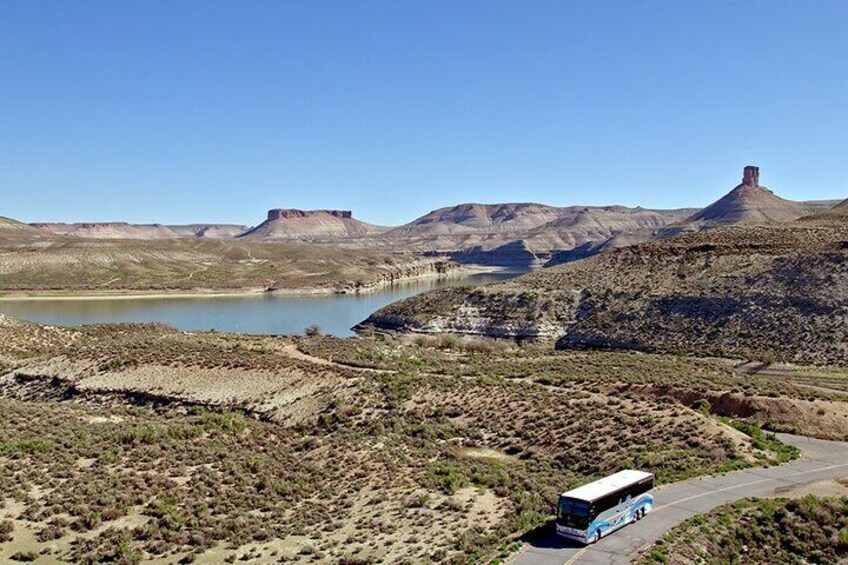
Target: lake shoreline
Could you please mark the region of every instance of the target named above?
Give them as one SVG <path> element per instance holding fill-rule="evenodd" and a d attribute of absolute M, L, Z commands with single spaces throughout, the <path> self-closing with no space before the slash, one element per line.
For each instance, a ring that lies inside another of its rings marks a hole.
<path fill-rule="evenodd" d="M 198 298 L 225 298 L 275 296 L 282 297 L 289 296 L 296 297 L 367 294 L 393 287 L 435 279 L 447 279 L 481 273 L 513 272 L 513 268 L 468 264 L 444 273 L 429 273 L 383 281 L 360 287 L 322 287 L 276 288 L 272 289 L 257 287 L 233 289 L 149 290 L 80 291 L 68 290 L 42 291 L 20 291 L 0 292 L 0 302 L 53 301 L 112 300 L 175 299 Z"/>

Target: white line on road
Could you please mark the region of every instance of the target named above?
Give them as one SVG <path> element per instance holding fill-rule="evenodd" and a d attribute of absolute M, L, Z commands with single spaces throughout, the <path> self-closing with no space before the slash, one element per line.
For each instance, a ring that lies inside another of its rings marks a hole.
<path fill-rule="evenodd" d="M 676 505 L 707 496 L 714 495 L 718 493 L 729 491 L 775 481 L 780 481 L 787 478 L 800 476 L 848 467 L 848 464 L 835 464 L 819 468 L 795 473 L 780 477 L 766 478 L 712 490 L 677 500 L 671 501 L 656 508 L 653 513 L 661 511 L 667 508 L 672 508 Z M 592 546 L 587 546 L 582 548 L 565 562 L 564 565 L 570 565 L 582 556 Z"/>
<path fill-rule="evenodd" d="M 829 466 L 778 477 L 763 479 L 737 485 L 734 485 L 694 495 L 678 500 L 673 501 L 658 507 L 656 511 L 660 511 L 668 507 L 702 497 L 728 491 L 773 481 L 778 481 L 785 478 L 800 476 L 808 474 L 830 470 L 843 467 L 848 467 L 848 464 L 838 464 Z"/>

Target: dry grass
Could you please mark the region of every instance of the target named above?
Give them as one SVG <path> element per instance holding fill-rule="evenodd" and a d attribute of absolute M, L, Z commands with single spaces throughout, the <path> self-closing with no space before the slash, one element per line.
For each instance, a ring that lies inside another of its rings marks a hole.
<path fill-rule="evenodd" d="M 403 254 L 384 254 L 361 250 L 345 250 L 299 242 L 279 242 L 269 243 L 196 239 L 177 239 L 146 241 L 132 240 L 86 240 L 71 238 L 56 238 L 45 241 L 21 243 L 0 238 L 0 290 L 14 292 L 31 291 L 40 292 L 55 291 L 78 292 L 133 291 L 281 289 L 354 289 L 397 278 L 433 274 L 439 269 L 450 268 L 444 261 L 426 260 Z"/>
<path fill-rule="evenodd" d="M 782 454 L 769 443 L 760 443 L 673 398 L 619 390 L 623 385 L 671 384 L 686 376 L 687 390 L 721 390 L 742 384 L 743 379 L 723 362 L 631 354 L 556 352 L 536 346 L 502 348 L 498 342 L 440 340 L 405 344 L 358 339 L 266 337 L 208 333 L 186 334 L 161 325 L 112 325 L 63 330 L 5 320 L 0 326 L 0 338 L 19 345 L 8 361 L 17 372 L 0 378 L 0 403 L 7 422 L 0 432 L 0 496 L 8 500 L 2 520 L 11 520 L 13 541 L 0 546 L 4 552 L 32 550 L 71 561 L 153 558 L 175 563 L 191 555 L 218 562 L 228 559 L 357 562 L 481 562 L 508 540 L 546 521 L 560 491 L 623 467 L 647 468 L 664 481 L 779 460 Z M 772 384 L 776 395 L 811 395 L 818 402 L 828 394 L 781 379 Z M 371 367 L 360 371 L 343 363 Z"/>

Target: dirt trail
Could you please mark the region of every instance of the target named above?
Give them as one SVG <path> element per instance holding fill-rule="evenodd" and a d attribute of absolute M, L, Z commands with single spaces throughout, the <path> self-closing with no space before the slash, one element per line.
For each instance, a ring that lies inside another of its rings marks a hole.
<path fill-rule="evenodd" d="M 313 356 L 300 350 L 296 344 L 288 344 L 281 348 L 281 352 L 294 359 L 300 360 L 312 363 L 317 365 L 333 367 L 372 373 L 395 373 L 398 371 L 392 370 L 387 370 L 364 367 L 341 363 L 333 361 L 320 357 Z"/>
<path fill-rule="evenodd" d="M 791 367 L 786 367 L 778 365 L 770 365 L 758 363 L 742 363 L 733 365 L 734 372 L 751 375 L 782 380 L 790 382 L 794 385 L 825 393 L 845 394 L 845 390 L 820 385 L 801 382 L 800 377 L 797 371 Z"/>

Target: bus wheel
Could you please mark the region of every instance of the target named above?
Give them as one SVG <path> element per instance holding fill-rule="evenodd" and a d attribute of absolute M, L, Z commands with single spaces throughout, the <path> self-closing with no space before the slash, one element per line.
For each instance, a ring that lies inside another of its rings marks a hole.
<path fill-rule="evenodd" d="M 597 529 L 594 538 L 594 543 L 596 543 L 600 541 L 601 537 L 601 533 L 600 529 Z"/>

